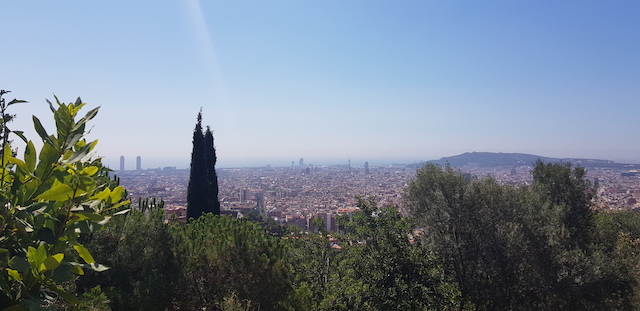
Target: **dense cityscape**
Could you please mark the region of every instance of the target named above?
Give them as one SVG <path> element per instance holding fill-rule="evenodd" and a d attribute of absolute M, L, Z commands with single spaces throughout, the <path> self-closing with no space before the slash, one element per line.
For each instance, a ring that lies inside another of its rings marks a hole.
<path fill-rule="evenodd" d="M 218 168 L 219 198 L 223 212 L 237 216 L 253 211 L 260 212 L 282 224 L 295 225 L 304 229 L 308 227 L 312 218 L 316 216 L 322 217 L 329 229 L 335 229 L 335 214 L 343 214 L 355 210 L 357 203 L 357 197 L 367 198 L 373 196 L 380 206 L 394 206 L 403 212 L 402 195 L 407 184 L 415 175 L 415 167 L 399 164 L 369 167 L 367 162 L 364 167 L 353 167 L 349 164 L 328 166 L 306 165 L 302 159 L 290 167 Z M 184 218 L 186 214 L 186 195 L 190 170 L 171 167 L 141 170 L 141 160 L 137 159 L 137 170 L 118 170 L 114 172 L 129 192 L 130 197 L 135 201 L 139 198 L 156 198 L 164 201 L 167 217 L 173 214 L 180 218 Z M 637 171 L 626 168 L 592 167 L 587 169 L 587 178 L 597 186 L 597 208 L 617 210 L 640 208 L 640 176 Z M 468 165 L 458 168 L 470 178 L 492 177 L 502 184 L 523 185 L 530 184 L 532 166 L 511 167 L 507 166 L 485 167 L 474 165 Z"/>

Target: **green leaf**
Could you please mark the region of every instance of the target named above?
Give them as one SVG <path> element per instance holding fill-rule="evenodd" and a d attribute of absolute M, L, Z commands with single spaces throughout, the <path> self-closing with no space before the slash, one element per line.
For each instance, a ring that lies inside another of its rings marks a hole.
<path fill-rule="evenodd" d="M 65 146 L 70 147 L 74 147 L 83 136 L 85 132 L 81 132 L 79 133 L 72 133 L 70 134 L 65 142 Z"/>
<path fill-rule="evenodd" d="M 9 267 L 10 267 L 18 271 L 23 273 L 28 271 L 30 270 L 30 266 L 26 259 L 22 257 L 16 256 L 14 256 L 9 262 Z"/>
<path fill-rule="evenodd" d="M 54 271 L 50 279 L 56 283 L 60 283 L 67 282 L 73 279 L 73 275 L 72 271 L 75 267 L 68 263 L 63 263 L 56 269 Z"/>
<path fill-rule="evenodd" d="M 12 157 L 12 151 L 11 147 L 7 142 L 4 146 L 3 150 L 2 148 L 4 163 L 1 163 L 2 166 L 6 168 L 7 164 Z"/>
<path fill-rule="evenodd" d="M 27 139 L 25 136 L 23 131 L 11 131 L 15 134 L 20 138 L 21 138 L 26 144 L 28 140 Z"/>
<path fill-rule="evenodd" d="M 85 220 L 86 221 L 81 221 L 77 222 L 76 229 L 77 230 L 84 234 L 89 234 L 93 232 L 94 231 L 94 227 L 92 222 Z"/>
<path fill-rule="evenodd" d="M 103 201 L 109 198 L 109 197 L 111 193 L 111 189 L 109 188 L 105 188 L 105 189 L 94 195 L 90 198 L 90 199 Z"/>
<path fill-rule="evenodd" d="M 92 264 L 96 262 L 90 253 L 84 246 L 80 244 L 77 244 L 72 247 L 78 252 L 78 253 L 81 258 L 88 264 Z"/>
<path fill-rule="evenodd" d="M 58 160 L 58 155 L 54 145 L 50 144 L 44 144 L 40 152 L 39 159 L 40 161 L 36 167 L 35 176 L 39 178 L 43 178 L 43 176 L 46 172 L 50 170 L 52 165 Z"/>
<path fill-rule="evenodd" d="M 59 184 L 39 195 L 36 199 L 41 200 L 64 201 L 65 201 L 73 197 L 74 191 L 69 185 L 65 184 Z"/>
<path fill-rule="evenodd" d="M 54 233 L 50 228 L 44 227 L 39 230 L 38 231 L 38 239 L 48 244 L 55 244 L 57 240 L 57 239 Z"/>
<path fill-rule="evenodd" d="M 125 192 L 125 188 L 122 186 L 118 186 L 112 190 L 110 196 L 112 204 L 113 203 L 120 201 Z"/>
<path fill-rule="evenodd" d="M 80 97 L 78 97 L 75 103 L 70 105 L 69 104 L 71 113 L 74 117 L 76 116 L 78 111 L 84 106 L 87 104 L 85 103 L 83 103 Z"/>
<path fill-rule="evenodd" d="M 100 107 L 98 107 L 91 110 L 82 118 L 77 122 L 75 126 L 75 127 L 71 130 L 75 132 L 77 130 L 87 122 L 92 119 L 96 116 Z"/>
<path fill-rule="evenodd" d="M 70 272 L 76 275 L 77 275 L 81 276 L 85 274 L 83 268 L 79 266 L 72 263 L 70 264 L 72 265 L 70 271 Z"/>
<path fill-rule="evenodd" d="M 47 258 L 47 256 L 45 248 L 43 244 L 41 244 L 37 249 L 31 246 L 28 247 L 27 256 L 27 258 L 31 267 L 35 268 L 39 268 L 42 264 Z"/>
<path fill-rule="evenodd" d="M 26 147 L 25 146 L 24 158 L 26 167 L 28 172 L 33 172 L 35 168 L 36 164 L 36 151 L 34 145 L 32 141 L 28 141 Z"/>
<path fill-rule="evenodd" d="M 80 148 L 74 152 L 71 156 L 66 159 L 63 160 L 64 163 L 72 163 L 82 159 L 88 155 L 90 151 L 94 148 L 97 141 L 93 141 L 96 142 L 94 143 L 88 144 Z"/>
<path fill-rule="evenodd" d="M 64 106 L 60 106 L 54 113 L 54 120 L 55 120 L 58 137 L 60 140 L 60 142 L 66 141 L 68 136 L 70 133 L 73 121 L 73 118 L 70 113 L 68 109 Z"/>
<path fill-rule="evenodd" d="M 124 206 L 131 203 L 131 201 L 127 200 L 128 201 L 123 201 L 111 207 L 111 209 L 116 209 L 120 207 Z"/>
<path fill-rule="evenodd" d="M 89 167 L 85 167 L 81 172 L 81 174 L 86 174 L 90 176 L 92 176 L 98 172 L 99 168 L 96 166 L 87 166 Z"/>
<path fill-rule="evenodd" d="M 6 268 L 7 271 L 9 275 L 10 276 L 17 281 L 21 282 L 22 280 L 20 273 L 18 271 L 8 268 Z"/>
<path fill-rule="evenodd" d="M 8 107 L 15 104 L 22 103 L 28 103 L 27 101 L 23 100 L 14 99 L 10 101 L 7 105 L 7 107 Z"/>
<path fill-rule="evenodd" d="M 24 172 L 28 172 L 28 169 L 25 163 L 21 160 L 17 158 L 11 156 L 8 158 L 8 162 L 11 163 L 12 163 L 18 166 L 18 168 Z"/>
<path fill-rule="evenodd" d="M 86 212 L 78 212 L 73 214 L 77 219 L 76 221 L 90 220 L 96 222 L 98 222 L 104 220 L 105 216 L 99 214 Z"/>
<path fill-rule="evenodd" d="M 39 268 L 39 271 L 50 271 L 54 270 L 61 264 L 63 259 L 64 259 L 64 255 L 63 253 L 60 253 L 53 255 L 45 259 Z"/>
<path fill-rule="evenodd" d="M 55 114 L 56 110 L 51 102 L 47 99 L 45 99 L 48 104 L 49 104 L 50 110 L 51 110 L 53 114 L 54 112 Z M 55 98 L 58 105 L 59 107 L 60 105 L 60 103 L 57 97 L 57 96 L 54 95 L 54 99 Z"/>
<path fill-rule="evenodd" d="M 43 140 L 44 141 L 49 144 L 54 145 L 51 139 L 42 125 L 39 119 L 35 116 L 32 117 L 34 123 L 34 127 L 36 131 Z"/>
<path fill-rule="evenodd" d="M 34 216 L 44 213 L 49 205 L 47 202 L 38 202 L 30 205 L 24 208 L 26 212 L 34 214 Z"/>

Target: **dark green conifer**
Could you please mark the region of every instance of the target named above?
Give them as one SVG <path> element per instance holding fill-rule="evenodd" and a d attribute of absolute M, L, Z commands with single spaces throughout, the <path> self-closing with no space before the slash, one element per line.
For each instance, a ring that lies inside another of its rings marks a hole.
<path fill-rule="evenodd" d="M 190 176 L 187 194 L 187 219 L 192 218 L 197 218 L 206 212 L 211 212 L 212 210 L 209 203 L 209 183 L 207 175 L 207 164 L 205 154 L 205 139 L 202 130 L 201 122 L 202 118 L 201 112 L 198 113 L 196 126 L 193 135 L 193 145 L 190 169 Z"/>
<path fill-rule="evenodd" d="M 209 205 L 215 215 L 220 215 L 220 203 L 218 199 L 218 192 L 219 192 L 217 176 L 215 166 L 217 160 L 216 153 L 214 145 L 214 140 L 212 132 L 209 126 L 207 126 L 205 137 L 205 152 L 206 164 L 209 187 Z"/>

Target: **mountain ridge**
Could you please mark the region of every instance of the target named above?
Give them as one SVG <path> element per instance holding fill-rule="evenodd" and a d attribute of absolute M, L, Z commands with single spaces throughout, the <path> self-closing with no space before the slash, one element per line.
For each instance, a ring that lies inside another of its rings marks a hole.
<path fill-rule="evenodd" d="M 433 163 L 441 165 L 449 164 L 453 167 L 471 166 L 488 167 L 511 166 L 515 167 L 522 166 L 533 166 L 538 160 L 542 160 L 543 162 L 558 163 L 568 162 L 576 166 L 589 167 L 627 168 L 629 169 L 636 168 L 640 168 L 639 164 L 631 164 L 619 163 L 607 160 L 576 158 L 555 158 L 523 153 L 509 153 L 487 152 L 466 152 L 462 154 L 448 157 L 444 157 L 438 160 L 431 160 L 411 165 L 414 166 L 421 166 L 427 163 Z"/>

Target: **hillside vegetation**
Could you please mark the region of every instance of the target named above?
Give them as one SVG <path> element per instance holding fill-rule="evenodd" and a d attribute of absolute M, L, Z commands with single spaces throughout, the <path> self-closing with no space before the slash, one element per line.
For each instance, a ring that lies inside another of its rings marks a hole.
<path fill-rule="evenodd" d="M 56 135 L 49 135 L 34 117 L 35 127 L 44 144 L 38 153 L 29 141 L 21 159 L 13 151 L 9 134 L 22 139 L 23 134 L 8 129 L 11 118 L 5 108 L 20 101 L 2 103 L 4 144 L 0 174 L 0 310 L 568 310 L 638 310 L 638 270 L 640 247 L 640 214 L 634 211 L 610 213 L 592 209 L 594 189 L 585 177 L 585 169 L 566 163 L 536 162 L 531 186 L 515 187 L 501 184 L 489 178 L 470 180 L 449 165 L 425 164 L 405 189 L 403 208 L 410 213 L 402 216 L 395 206 L 378 206 L 374 198 L 360 198 L 358 212 L 338 217 L 339 232 L 306 233 L 294 228 L 284 228 L 258 216 L 235 219 L 208 213 L 185 222 L 165 221 L 161 202 L 146 199 L 133 209 L 126 192 L 90 152 L 96 143 L 83 141 L 85 124 L 97 114 L 96 108 L 77 121 L 76 116 L 84 105 L 79 99 L 75 103 L 51 105 L 56 123 Z"/>

